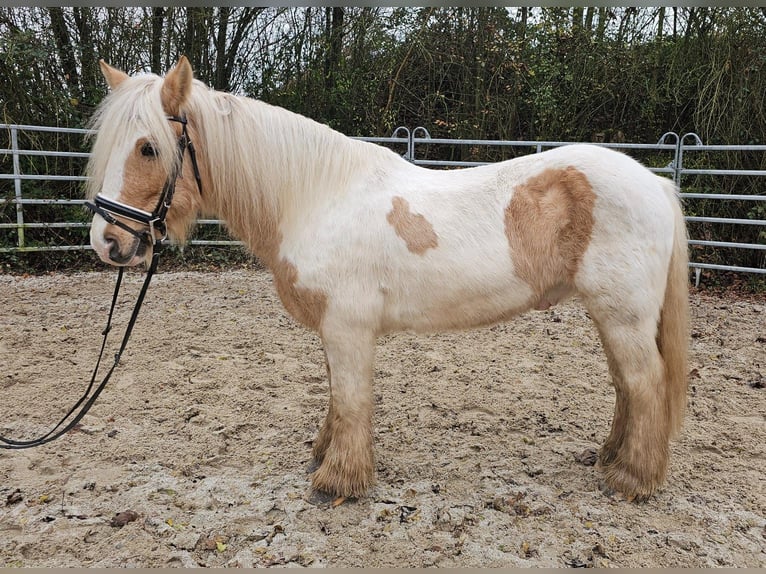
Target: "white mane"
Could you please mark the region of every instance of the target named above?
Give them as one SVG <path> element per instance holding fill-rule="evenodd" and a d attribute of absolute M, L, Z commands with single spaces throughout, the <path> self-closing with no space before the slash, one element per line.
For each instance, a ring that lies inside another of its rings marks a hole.
<path fill-rule="evenodd" d="M 351 139 L 322 124 L 286 110 L 256 100 L 215 91 L 195 79 L 189 101 L 184 106 L 199 160 L 208 166 L 211 189 L 205 189 L 204 206 L 214 213 L 239 213 L 253 223 L 253 214 L 259 213 L 274 221 L 283 221 L 306 209 L 307 205 L 333 194 L 342 193 L 355 175 L 369 171 L 370 163 L 400 158 L 385 148 Z M 153 73 L 128 79 L 107 97 L 92 120 L 92 127 L 98 131 L 88 169 L 90 180 L 88 187 L 89 196 L 95 195 L 101 187 L 111 150 L 136 130 L 148 131 L 169 173 L 177 144 L 174 131 L 161 106 L 160 93 L 163 79 Z"/>

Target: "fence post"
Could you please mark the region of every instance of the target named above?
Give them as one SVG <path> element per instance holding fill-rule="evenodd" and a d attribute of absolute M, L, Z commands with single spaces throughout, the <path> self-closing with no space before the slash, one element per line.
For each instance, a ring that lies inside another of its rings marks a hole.
<path fill-rule="evenodd" d="M 703 144 L 702 140 L 697 134 L 692 132 L 688 132 L 679 138 L 678 145 L 678 153 L 677 170 L 678 178 L 676 184 L 680 186 L 681 171 L 683 167 L 684 142 L 687 137 L 692 137 L 694 140 L 693 146 L 702 146 Z"/>
<path fill-rule="evenodd" d="M 17 221 L 17 237 L 18 247 L 22 249 L 25 245 L 23 206 L 22 200 L 21 175 L 18 140 L 18 130 L 14 125 L 11 129 L 11 143 L 13 162 L 14 177 L 15 197 Z"/>
<path fill-rule="evenodd" d="M 413 161 L 412 156 L 412 136 L 410 130 L 404 126 L 400 126 L 395 128 L 391 136 L 393 138 L 399 138 L 398 134 L 403 131 L 406 135 L 407 143 L 407 150 L 403 156 L 404 159 L 408 161 Z"/>
<path fill-rule="evenodd" d="M 423 139 L 431 139 L 430 134 L 426 128 L 422 126 L 419 126 L 413 129 L 410 137 L 411 147 L 411 161 L 414 162 L 415 160 L 415 139 L 416 135 L 419 130 L 425 134 Z"/>
<path fill-rule="evenodd" d="M 681 138 L 679 137 L 677 133 L 671 131 L 663 134 L 658 141 L 657 145 L 660 146 L 665 144 L 665 140 L 669 137 L 675 137 L 675 152 L 673 158 L 668 166 L 673 169 L 673 181 L 678 187 L 680 183 L 680 173 L 679 158 Z"/>
<path fill-rule="evenodd" d="M 688 132 L 678 139 L 677 150 L 678 148 L 677 154 L 678 158 L 676 172 L 677 176 L 676 183 L 680 190 L 681 173 L 683 166 L 684 141 L 688 137 L 693 137 L 694 141 L 693 145 L 703 145 L 701 138 L 696 133 Z M 701 267 L 695 267 L 695 288 L 699 288 L 701 276 Z"/>

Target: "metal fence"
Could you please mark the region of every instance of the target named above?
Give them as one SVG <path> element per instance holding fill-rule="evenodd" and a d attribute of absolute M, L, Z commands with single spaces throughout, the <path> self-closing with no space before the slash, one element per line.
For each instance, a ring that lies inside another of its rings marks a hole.
<path fill-rule="evenodd" d="M 80 129 L 0 124 L 0 133 L 5 136 L 6 147 L 0 148 L 0 246 L 0 253 L 18 252 L 78 250 L 90 249 L 83 231 L 77 243 L 64 240 L 57 244 L 28 241 L 26 232 L 35 229 L 56 230 L 86 229 L 91 224 L 84 208 L 80 217 L 73 217 L 71 207 L 83 205 L 81 187 L 85 177 L 61 166 L 58 161 L 79 162 L 84 165 L 89 153 L 72 149 L 85 149 L 84 140 L 89 131 Z M 717 204 L 739 202 L 733 211 L 741 214 L 743 202 L 752 208 L 745 208 L 747 217 L 714 217 L 687 212 L 686 219 L 690 224 L 715 225 L 754 226 L 753 242 L 727 241 L 706 238 L 704 233 L 690 235 L 689 245 L 719 250 L 724 254 L 739 250 L 755 250 L 764 256 L 755 258 L 757 266 L 732 265 L 724 255 L 721 263 L 695 261 L 693 248 L 690 266 L 696 270 L 698 284 L 702 268 L 766 275 L 766 197 L 763 193 L 765 169 L 731 169 L 721 157 L 728 158 L 737 153 L 760 154 L 766 159 L 766 145 L 705 145 L 695 133 L 680 135 L 669 131 L 654 144 L 614 143 L 593 143 L 620 150 L 641 160 L 655 173 L 666 174 L 684 189 L 695 177 L 727 178 L 731 181 L 747 177 L 753 193 L 711 193 L 699 190 L 699 185 L 691 185 L 696 191 L 680 193 L 689 207 L 689 200 L 700 200 Z M 458 168 L 475 166 L 566 145 L 573 142 L 443 139 L 431 138 L 426 128 L 418 127 L 412 130 L 401 126 L 389 137 L 356 138 L 390 147 L 415 164 L 433 168 Z M 20 145 L 20 135 L 24 135 L 26 143 L 34 140 L 34 135 L 51 132 L 68 137 L 64 149 L 34 149 L 34 145 Z M 34 206 L 55 206 L 60 208 L 63 216 L 44 221 L 34 220 Z M 229 238 L 215 239 L 193 238 L 192 245 L 239 245 Z M 67 193 L 45 193 L 50 182 L 67 182 Z M 202 219 L 197 222 L 202 226 L 221 226 L 222 221 Z M 37 174 L 25 170 L 23 165 L 36 165 Z M 16 234 L 12 241 L 9 234 Z"/>

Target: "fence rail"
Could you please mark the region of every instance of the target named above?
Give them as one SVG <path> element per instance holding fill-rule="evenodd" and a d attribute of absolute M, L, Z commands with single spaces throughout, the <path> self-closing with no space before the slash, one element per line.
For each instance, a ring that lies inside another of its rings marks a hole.
<path fill-rule="evenodd" d="M 90 250 L 90 245 L 66 243 L 55 244 L 29 240 L 25 231 L 40 229 L 85 229 L 91 225 L 83 209 L 82 220 L 66 219 L 63 208 L 70 206 L 81 206 L 84 202 L 80 188 L 86 177 L 72 173 L 56 173 L 57 168 L 40 173 L 25 173 L 21 162 L 30 163 L 30 158 L 84 162 L 89 156 L 89 152 L 67 149 L 24 149 L 18 144 L 21 133 L 29 139 L 36 133 L 59 134 L 80 138 L 81 147 L 88 130 L 40 126 L 0 124 L 0 133 L 5 134 L 8 145 L 0 150 L 0 235 L 0 253 L 40 251 Z M 426 128 L 399 127 L 388 137 L 367 137 L 355 138 L 390 147 L 415 164 L 433 168 L 459 168 L 483 165 L 510 155 L 514 157 L 567 145 L 573 142 L 482 140 L 431 138 Z M 682 189 L 691 178 L 703 176 L 737 178 L 759 178 L 755 189 L 764 189 L 766 169 L 736 169 L 705 159 L 707 155 L 715 153 L 766 154 L 766 145 L 704 145 L 696 134 L 690 133 L 680 136 L 672 131 L 662 135 L 656 144 L 644 143 L 596 143 L 634 156 L 649 155 L 656 165 L 648 167 L 653 172 L 671 177 Z M 759 193 L 721 193 L 681 192 L 683 199 L 719 202 L 743 202 L 764 207 L 748 213 L 746 217 L 727 217 L 686 214 L 686 222 L 708 225 L 733 225 L 756 226 L 755 242 L 726 241 L 690 235 L 689 245 L 726 250 L 753 250 L 766 253 L 766 195 Z M 715 263 L 694 260 L 693 250 L 690 268 L 695 269 L 699 284 L 701 269 L 722 270 L 745 273 L 766 274 L 766 256 L 759 258 L 759 266 L 743 266 L 727 262 Z M 40 182 L 69 182 L 72 187 L 68 197 L 41 196 Z M 28 212 L 36 206 L 61 206 L 63 216 L 55 221 L 38 221 Z M 193 238 L 190 244 L 206 246 L 237 245 L 241 243 L 228 239 L 211 239 Z M 199 219 L 200 226 L 220 226 L 223 222 L 213 219 Z M 34 194 L 28 189 L 34 182 L 38 188 Z M 457 155 L 459 159 L 445 159 L 445 155 Z M 15 234 L 15 240 L 9 240 L 9 234 Z M 759 217 L 749 217 L 753 212 Z"/>

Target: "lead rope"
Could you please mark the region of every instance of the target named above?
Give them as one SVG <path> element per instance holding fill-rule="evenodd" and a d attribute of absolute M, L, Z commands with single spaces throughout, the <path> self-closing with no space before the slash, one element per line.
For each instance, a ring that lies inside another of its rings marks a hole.
<path fill-rule="evenodd" d="M 122 354 L 126 347 L 136 321 L 151 280 L 158 266 L 160 247 L 160 243 L 156 241 L 151 262 L 134 308 L 129 321 L 119 349 L 115 355 L 113 363 L 103 380 L 90 397 L 89 395 L 94 385 L 111 327 L 112 318 L 122 281 L 124 270 L 123 266 L 119 269 L 107 322 L 102 334 L 103 339 L 98 359 L 89 384 L 84 394 L 56 426 L 43 436 L 30 440 L 15 440 L 0 436 L 0 448 L 7 449 L 23 449 L 39 446 L 55 440 L 75 427 L 90 409 L 106 385 L 119 362 Z M 77 410 L 82 405 L 80 411 L 75 414 L 73 420 L 66 422 Z M 66 423 L 66 427 L 58 429 Z"/>
<path fill-rule="evenodd" d="M 155 239 L 152 259 L 120 347 L 107 374 L 91 396 L 89 394 L 95 382 L 111 326 L 111 322 L 123 276 L 123 267 L 119 268 L 113 297 L 106 326 L 103 331 L 103 341 L 96 365 L 89 384 L 84 394 L 56 426 L 43 436 L 30 440 L 15 440 L 0 436 L 0 449 L 24 449 L 42 445 L 52 441 L 73 429 L 87 413 L 106 385 L 119 362 L 122 354 L 126 347 L 151 280 L 157 268 L 162 239 L 156 240 L 154 233 L 155 224 L 159 223 L 163 236 L 165 232 L 165 219 L 173 197 L 177 177 L 181 177 L 184 152 L 188 150 L 191 158 L 194 175 L 200 194 L 202 193 L 202 184 L 200 172 L 197 164 L 196 151 L 188 135 L 186 115 L 170 116 L 166 119 L 182 124 L 182 134 L 178 141 L 178 149 L 180 156 L 180 163 L 177 171 L 168 178 L 162 192 L 157 206 L 151 214 L 97 195 L 93 203 L 85 202 L 86 207 L 110 223 L 118 226 L 143 240 L 144 236 L 113 217 L 112 212 L 119 217 L 125 217 L 148 226 L 150 240 Z M 74 419 L 66 422 L 74 414 Z M 82 404 L 80 411 L 75 413 Z M 64 428 L 59 428 L 66 423 Z"/>

